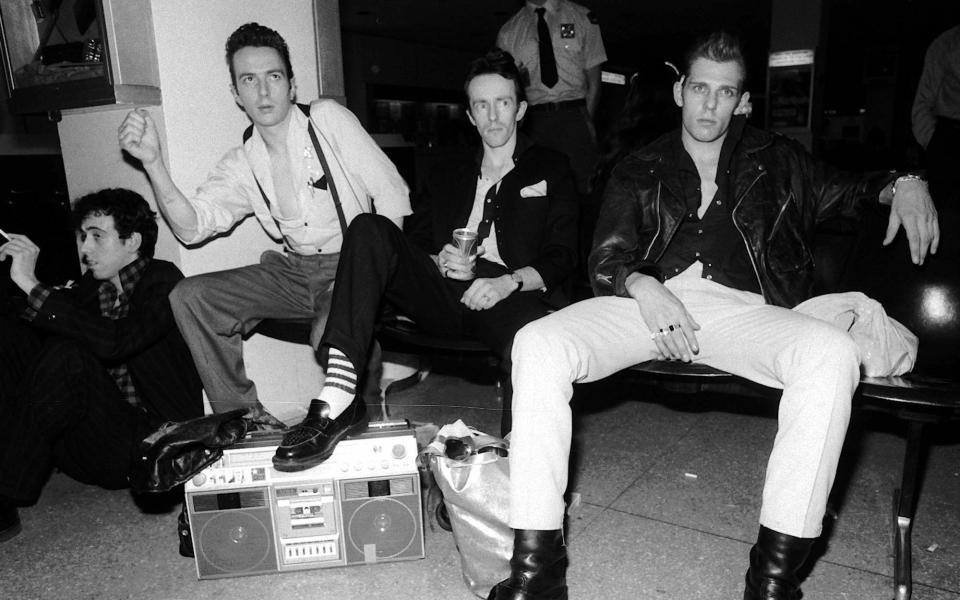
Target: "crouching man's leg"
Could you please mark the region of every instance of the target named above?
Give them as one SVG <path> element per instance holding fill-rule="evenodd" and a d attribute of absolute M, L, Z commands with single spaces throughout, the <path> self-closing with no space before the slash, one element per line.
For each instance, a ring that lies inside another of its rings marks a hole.
<path fill-rule="evenodd" d="M 78 481 L 111 489 L 126 488 L 128 472 L 139 443 L 158 423 L 151 423 L 145 412 L 129 404 L 122 398 L 115 382 L 94 356 L 76 342 L 62 339 L 48 340 L 31 365 L 16 393 L 16 402 L 4 416 L 7 429 L 0 442 L 0 543 L 16 535 L 21 530 L 16 507 L 35 503 L 53 467 L 57 467 Z"/>
<path fill-rule="evenodd" d="M 510 577 L 491 590 L 489 600 L 563 600 L 567 598 L 566 573 L 567 558 L 563 534 L 564 504 L 572 430 L 572 419 L 569 404 L 573 391 L 572 384 L 600 379 L 639 361 L 652 358 L 654 347 L 641 322 L 635 302 L 629 299 L 606 297 L 584 301 L 531 323 L 517 333 L 513 347 L 513 425 L 511 441 L 510 525 L 516 531 Z"/>

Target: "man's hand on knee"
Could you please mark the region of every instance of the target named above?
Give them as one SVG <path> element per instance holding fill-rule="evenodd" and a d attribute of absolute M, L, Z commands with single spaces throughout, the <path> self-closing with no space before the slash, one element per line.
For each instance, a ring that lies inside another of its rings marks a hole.
<path fill-rule="evenodd" d="M 638 304 L 642 318 L 650 332 L 650 336 L 661 356 L 666 359 L 690 362 L 693 355 L 699 353 L 699 347 L 695 333 L 700 327 L 687 310 L 683 304 L 674 294 L 655 278 L 638 273 L 633 273 L 626 279 L 626 287 L 629 294 Z"/>

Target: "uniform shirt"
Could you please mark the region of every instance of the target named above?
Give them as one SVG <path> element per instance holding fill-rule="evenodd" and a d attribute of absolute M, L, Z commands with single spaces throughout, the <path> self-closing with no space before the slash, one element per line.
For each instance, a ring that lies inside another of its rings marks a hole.
<path fill-rule="evenodd" d="M 269 157 L 264 141 L 255 128 L 245 144 L 228 151 L 190 200 L 197 214 L 197 235 L 192 239 L 183 239 L 186 244 L 196 243 L 218 233 L 226 232 L 252 212 L 270 236 L 278 241 L 282 239 L 289 250 L 302 255 L 339 252 L 342 241 L 342 232 L 329 188 L 320 189 L 314 185 L 324 174 L 307 130 L 308 118 L 296 107 L 291 107 L 291 120 L 287 140 L 296 197 L 297 212 L 284 218 L 278 212 Z M 393 164 L 362 127 L 352 112 L 331 100 L 319 100 L 311 106 L 311 119 L 338 193 L 347 223 L 360 213 L 375 212 L 397 222 L 411 213 L 408 188 Z M 270 199 L 269 204 L 262 199 L 264 194 Z"/>
<path fill-rule="evenodd" d="M 601 37 L 600 29 L 590 10 L 567 0 L 547 0 L 543 6 L 546 10 L 544 17 L 550 30 L 559 79 L 552 89 L 544 86 L 540 77 L 537 6 L 529 2 L 501 27 L 497 39 L 497 46 L 511 53 L 520 68 L 529 74 L 529 84 L 526 90 L 527 100 L 533 104 L 584 99 L 587 86 L 585 71 L 604 63 L 607 58 Z"/>
<path fill-rule="evenodd" d="M 917 89 L 912 109 L 912 129 L 917 141 L 926 148 L 935 130 L 937 117 L 943 117 L 960 121 L 960 24 L 942 34 L 931 43 L 926 54 L 923 71 Z"/>

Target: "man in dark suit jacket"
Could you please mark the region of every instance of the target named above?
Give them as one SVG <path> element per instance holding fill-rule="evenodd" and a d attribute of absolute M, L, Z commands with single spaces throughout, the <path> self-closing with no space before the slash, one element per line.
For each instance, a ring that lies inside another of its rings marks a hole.
<path fill-rule="evenodd" d="M 562 154 L 517 137 L 517 127 L 527 107 L 519 71 L 509 53 L 497 49 L 472 62 L 465 84 L 470 120 L 481 136 L 482 148 L 475 159 L 457 160 L 432 174 L 408 224 L 406 235 L 387 219 L 376 215 L 360 215 L 350 224 L 342 249 L 329 320 L 321 340 L 327 377 L 319 398 L 312 401 L 305 420 L 285 437 L 273 461 L 278 469 L 291 471 L 307 468 L 328 458 L 338 440 L 367 422 L 362 401 L 356 398 L 356 386 L 384 302 L 415 320 L 421 330 L 434 334 L 477 337 L 502 356 L 507 369 L 514 332 L 527 323 L 546 314 L 551 305 L 563 305 L 562 285 L 573 272 L 576 262 L 577 191 L 567 158 Z M 451 243 L 452 232 L 459 227 L 478 231 L 478 255 L 464 258 Z M 350 410 L 335 419 L 327 418 L 326 399 L 347 393 L 355 398 Z"/>
<path fill-rule="evenodd" d="M 200 380 L 173 318 L 167 295 L 183 275 L 174 264 L 152 258 L 157 237 L 155 215 L 141 196 L 129 190 L 107 189 L 78 199 L 73 210 L 82 243 L 80 251 L 87 270 L 77 286 L 51 287 L 37 281 L 34 271 L 39 250 L 27 237 L 11 233 L 0 247 L 0 260 L 11 258 L 10 278 L 28 297 L 22 320 L 0 320 L 0 377 L 6 388 L 0 393 L 0 414 L 6 431 L 0 438 L 0 543 L 16 535 L 21 529 L 17 506 L 35 503 L 53 466 L 82 482 L 113 489 L 127 487 L 127 475 L 141 440 L 163 422 L 186 420 L 203 414 Z"/>

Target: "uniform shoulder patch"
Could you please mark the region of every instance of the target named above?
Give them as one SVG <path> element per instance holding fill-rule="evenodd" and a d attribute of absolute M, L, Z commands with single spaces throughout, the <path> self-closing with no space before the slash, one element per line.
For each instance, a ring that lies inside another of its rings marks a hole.
<path fill-rule="evenodd" d="M 598 19 L 595 11 L 591 10 L 587 12 L 587 18 L 591 24 L 598 24 Z"/>

